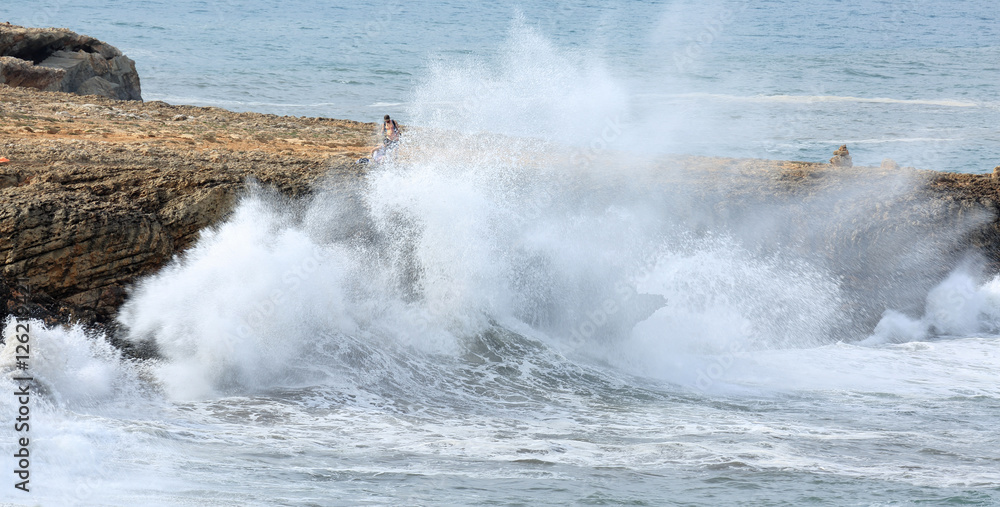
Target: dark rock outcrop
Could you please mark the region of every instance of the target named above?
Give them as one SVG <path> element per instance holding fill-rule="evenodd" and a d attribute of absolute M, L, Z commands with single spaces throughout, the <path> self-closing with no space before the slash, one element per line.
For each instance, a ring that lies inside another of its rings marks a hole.
<path fill-rule="evenodd" d="M 141 100 L 140 80 L 134 62 L 114 47 L 91 37 L 80 35 L 66 29 L 49 28 L 45 29 L 29 28 L 7 24 L 0 24 L 0 83 L 18 87 L 28 87 L 46 91 L 57 91 L 87 95 L 97 95 L 120 100 Z"/>

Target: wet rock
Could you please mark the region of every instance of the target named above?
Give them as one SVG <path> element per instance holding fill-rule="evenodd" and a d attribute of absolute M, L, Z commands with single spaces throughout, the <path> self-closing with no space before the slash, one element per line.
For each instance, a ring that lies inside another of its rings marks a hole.
<path fill-rule="evenodd" d="M 890 158 L 887 158 L 882 161 L 880 168 L 884 170 L 897 170 L 900 168 L 899 164 Z"/>
<path fill-rule="evenodd" d="M 839 149 L 834 152 L 834 156 L 830 160 L 830 164 L 836 167 L 852 167 L 853 163 L 848 150 L 846 144 L 840 147 Z"/>

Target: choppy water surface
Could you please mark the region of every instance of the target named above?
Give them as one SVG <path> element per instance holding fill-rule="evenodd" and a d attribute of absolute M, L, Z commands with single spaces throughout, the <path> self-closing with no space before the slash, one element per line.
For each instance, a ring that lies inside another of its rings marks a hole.
<path fill-rule="evenodd" d="M 984 171 L 996 145 L 995 13 L 986 2 L 950 7 L 876 2 L 846 4 L 834 11 L 800 3 L 523 4 L 474 9 L 451 3 L 318 7 L 294 2 L 277 9 L 253 3 L 142 2 L 84 9 L 59 3 L 38 11 L 16 3 L 6 11 L 15 23 L 34 15 L 114 42 L 139 62 L 146 98 L 272 112 L 368 119 L 390 111 L 414 126 L 395 161 L 374 169 L 349 197 L 319 192 L 311 200 L 289 204 L 261 191 L 245 197 L 231 217 L 159 273 L 140 282 L 119 316 L 125 339 L 156 342 L 161 360 L 126 361 L 99 336 L 33 323 L 32 494 L 1 484 L 2 500 L 20 505 L 384 505 L 494 504 L 767 505 L 992 505 L 1000 501 L 1000 340 L 1000 283 L 971 259 L 952 257 L 949 243 L 987 217 L 975 217 L 926 238 L 903 232 L 882 234 L 878 248 L 828 251 L 826 231 L 868 227 L 869 200 L 903 198 L 920 184 L 905 173 L 893 181 L 864 179 L 801 202 L 748 204 L 726 219 L 720 200 L 677 179 L 645 156 L 679 152 L 822 160 L 841 142 L 850 142 L 856 163 L 877 163 L 884 156 L 927 168 Z M 13 392 L 17 352 L 9 344 L 0 353 L 0 392 Z M 0 415 L 16 413 L 16 399 L 0 395 Z M 16 433 L 4 423 L 0 437 L 6 456 Z"/>

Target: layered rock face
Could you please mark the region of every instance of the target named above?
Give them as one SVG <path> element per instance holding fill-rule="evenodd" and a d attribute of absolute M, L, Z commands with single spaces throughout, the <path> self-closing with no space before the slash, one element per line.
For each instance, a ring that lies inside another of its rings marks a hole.
<path fill-rule="evenodd" d="M 291 197 L 308 193 L 318 178 L 342 166 L 346 183 L 359 174 L 353 161 L 369 149 L 373 125 L 325 119 L 303 119 L 156 103 L 125 102 L 0 85 L 0 157 L 11 159 L 0 167 L 0 297 L 23 285 L 31 288 L 33 315 L 58 320 L 109 321 L 125 297 L 127 288 L 138 277 L 155 271 L 196 241 L 200 231 L 224 218 L 251 180 Z M 0 319 L 16 304 L 0 304 Z"/>
<path fill-rule="evenodd" d="M 46 28 L 28 28 L 7 24 L 0 24 L 0 83 L 18 87 L 28 87 L 46 91 L 57 91 L 87 95 L 98 95 L 117 100 L 142 100 L 140 82 L 135 63 L 116 48 L 91 37 L 80 35 L 66 29 Z"/>

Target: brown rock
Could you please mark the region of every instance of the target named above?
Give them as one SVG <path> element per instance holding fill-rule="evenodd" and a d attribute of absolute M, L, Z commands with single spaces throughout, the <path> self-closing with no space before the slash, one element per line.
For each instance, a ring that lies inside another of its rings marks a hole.
<path fill-rule="evenodd" d="M 899 164 L 889 158 L 885 158 L 881 163 L 881 169 L 888 170 L 897 170 L 900 168 Z"/>
<path fill-rule="evenodd" d="M 133 61 L 124 55 L 116 48 L 91 37 L 80 35 L 66 29 L 49 28 L 41 29 L 2 24 L 0 28 L 0 83 L 18 87 L 27 87 L 50 91 L 59 91 L 87 95 L 97 95 L 120 100 L 141 100 L 140 80 Z"/>
<path fill-rule="evenodd" d="M 44 92 L 0 84 L 0 100 L 4 114 L 47 119 L 34 127 L 3 130 L 5 155 L 18 163 L 0 166 L 0 281 L 13 288 L 17 279 L 25 279 L 32 288 L 33 314 L 45 318 L 110 322 L 130 285 L 139 277 L 154 272 L 197 240 L 200 231 L 222 220 L 252 179 L 292 197 L 309 193 L 314 182 L 341 162 L 352 170 L 341 173 L 356 177 L 353 161 L 368 150 L 370 124 L 326 119 L 303 119 L 301 127 L 303 134 L 336 140 L 351 147 L 298 146 L 292 153 L 277 154 L 289 146 L 278 135 L 272 143 L 250 141 L 252 132 L 271 135 L 279 129 L 276 116 L 213 110 L 209 119 L 205 109 L 161 103 L 115 102 L 103 98 Z M 215 132 L 217 120 L 239 134 L 234 138 L 226 131 Z M 182 122 L 162 122 L 179 114 L 188 119 Z"/>
<path fill-rule="evenodd" d="M 839 149 L 834 152 L 834 156 L 830 160 L 830 164 L 836 167 L 846 167 L 848 168 L 853 166 L 853 163 L 848 151 L 846 144 L 840 147 Z"/>
<path fill-rule="evenodd" d="M 4 83 L 10 86 L 35 88 L 43 90 L 52 87 L 57 87 L 65 76 L 65 70 L 37 66 L 27 61 L 8 56 L 0 56 L 0 83 Z"/>

